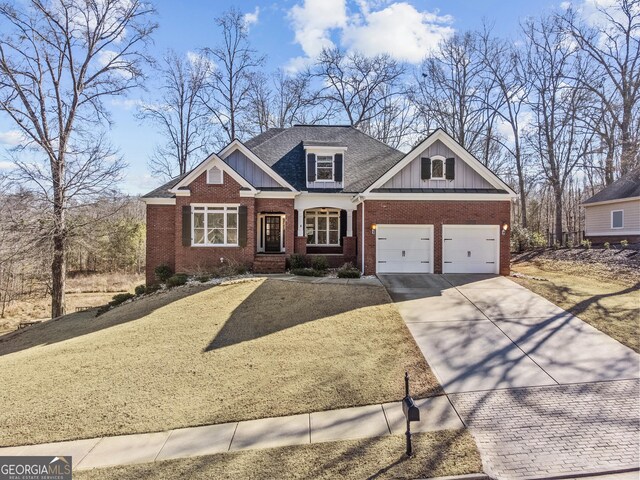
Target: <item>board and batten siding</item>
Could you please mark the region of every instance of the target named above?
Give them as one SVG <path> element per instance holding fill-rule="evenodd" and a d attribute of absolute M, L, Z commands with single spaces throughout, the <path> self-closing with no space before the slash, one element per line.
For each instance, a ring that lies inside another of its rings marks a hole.
<path fill-rule="evenodd" d="M 282 186 L 241 152 L 237 150 L 224 159 L 225 162 L 257 189 L 264 188 L 277 188 Z"/>
<path fill-rule="evenodd" d="M 444 143 L 438 140 L 422 152 L 399 172 L 380 188 L 494 188 L 492 185 L 452 152 Z M 455 158 L 455 176 L 454 180 L 421 180 L 421 158 L 426 157 L 432 157 L 438 155 L 448 158 Z"/>
<path fill-rule="evenodd" d="M 640 235 L 640 198 L 639 200 L 623 201 L 598 205 L 585 205 L 585 232 L 587 236 L 634 235 Z M 623 217 L 624 227 L 621 229 L 611 229 L 611 212 L 616 210 L 623 210 Z"/>

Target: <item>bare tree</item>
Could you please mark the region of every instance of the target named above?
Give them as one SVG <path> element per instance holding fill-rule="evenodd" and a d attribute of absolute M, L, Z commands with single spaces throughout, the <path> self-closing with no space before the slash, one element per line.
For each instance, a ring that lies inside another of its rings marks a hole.
<path fill-rule="evenodd" d="M 148 4 L 134 0 L 106 0 L 98 2 L 78 0 L 54 0 L 50 2 L 31 0 L 19 8 L 6 4 L 0 6 L 0 108 L 26 138 L 28 148 L 23 154 L 31 153 L 33 157 L 19 162 L 16 176 L 39 190 L 48 208 L 51 220 L 49 236 L 52 248 L 52 316 L 56 317 L 65 313 L 66 252 L 68 235 L 67 214 L 70 200 L 103 194 L 111 187 L 123 165 L 101 135 L 93 133 L 109 118 L 102 101 L 105 97 L 123 94 L 140 83 L 143 76 L 141 66 L 146 59 L 142 49 L 156 25 L 149 19 L 153 12 Z"/>
<path fill-rule="evenodd" d="M 200 97 L 212 72 L 212 65 L 207 59 L 199 55 L 181 56 L 169 50 L 164 57 L 163 64 L 159 71 L 162 79 L 161 96 L 150 103 L 145 103 L 140 106 L 138 117 L 154 123 L 167 143 L 157 147 L 149 162 L 152 173 L 167 178 L 171 178 L 185 173 L 193 166 L 193 156 L 207 146 L 210 127 L 208 110 L 203 106 Z"/>
<path fill-rule="evenodd" d="M 575 10 L 570 9 L 564 14 L 557 17 L 561 25 L 571 36 L 592 61 L 590 66 L 600 81 L 593 81 L 594 75 L 578 76 L 582 86 L 598 98 L 606 111 L 608 117 L 615 122 L 616 129 L 620 131 L 620 141 L 621 151 L 620 170 L 622 174 L 627 173 L 640 163 L 640 137 L 634 124 L 638 121 L 640 98 L 640 0 L 617 0 L 614 6 L 597 7 L 599 18 L 594 26 L 587 24 Z M 607 155 L 605 171 L 606 183 L 612 183 L 614 166 L 613 150 L 609 149 Z M 609 128 L 604 139 L 611 147 L 615 141 L 615 132 Z"/>
<path fill-rule="evenodd" d="M 539 161 L 545 178 L 552 190 L 555 204 L 554 229 L 557 241 L 562 241 L 564 206 L 564 191 L 573 174 L 576 167 L 583 157 L 591 138 L 583 133 L 581 116 L 588 109 L 592 99 L 587 91 L 575 80 L 579 62 L 579 51 L 575 43 L 570 40 L 556 17 L 527 21 L 522 27 L 527 46 L 525 61 L 531 89 L 527 102 L 534 116 L 527 139 L 528 146 Z"/>
<path fill-rule="evenodd" d="M 404 93 L 402 80 L 406 70 L 404 66 L 393 59 L 388 55 L 377 55 L 373 57 L 368 57 L 356 52 L 347 53 L 337 48 L 323 50 L 316 63 L 313 74 L 323 85 L 318 94 L 318 100 L 328 106 L 336 109 L 337 115 L 345 118 L 350 125 L 361 128 L 365 131 L 372 125 L 377 115 L 396 98 L 401 97 Z"/>
<path fill-rule="evenodd" d="M 530 87 L 520 53 L 511 41 L 493 39 L 490 29 L 484 28 L 478 46 L 481 55 L 484 68 L 484 75 L 490 77 L 489 84 L 493 85 L 493 90 L 486 101 L 487 107 L 492 110 L 509 129 L 511 134 L 509 141 L 502 142 L 503 146 L 514 160 L 520 200 L 520 213 L 522 226 L 527 228 L 527 193 L 528 189 L 525 166 L 525 156 L 522 143 L 522 130 L 525 125 L 526 103 L 529 93 Z"/>
<path fill-rule="evenodd" d="M 242 138 L 251 131 L 242 124 L 243 116 L 249 108 L 251 81 L 256 69 L 263 65 L 265 57 L 259 55 L 251 47 L 248 39 L 246 21 L 244 15 L 235 8 L 231 8 L 214 20 L 222 34 L 222 44 L 213 49 L 205 48 L 205 54 L 216 65 L 201 96 L 204 104 L 208 111 L 216 120 L 222 134 L 218 140 L 221 144 L 230 142 L 237 138 Z"/>

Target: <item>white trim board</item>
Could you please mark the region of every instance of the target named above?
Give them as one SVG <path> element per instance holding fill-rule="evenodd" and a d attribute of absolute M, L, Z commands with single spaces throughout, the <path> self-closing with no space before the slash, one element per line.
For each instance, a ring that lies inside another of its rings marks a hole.
<path fill-rule="evenodd" d="M 173 198 L 149 197 L 151 198 L 141 198 L 141 201 L 148 205 L 174 205 L 176 204 L 176 200 L 177 199 Z"/>
<path fill-rule="evenodd" d="M 640 196 L 636 196 L 638 197 L 633 197 L 616 199 L 589 203 L 582 203 L 581 205 L 586 208 L 593 206 L 618 203 L 638 201 L 640 201 Z"/>
<path fill-rule="evenodd" d="M 437 129 L 422 142 L 414 148 L 362 193 L 369 194 L 376 188 L 380 188 L 411 162 L 417 158 L 423 151 L 438 140 L 442 141 L 455 155 L 466 163 L 471 168 L 496 188 L 507 190 L 509 196 L 515 198 L 517 195 L 508 185 L 501 180 L 442 129 Z"/>

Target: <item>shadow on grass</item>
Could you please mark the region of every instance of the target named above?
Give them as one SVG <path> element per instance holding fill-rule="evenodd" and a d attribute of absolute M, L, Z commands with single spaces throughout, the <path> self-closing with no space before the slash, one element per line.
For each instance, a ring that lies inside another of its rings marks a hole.
<path fill-rule="evenodd" d="M 0 356 L 6 355 L 38 346 L 49 345 L 86 335 L 115 326 L 137 320 L 171 303 L 198 293 L 213 287 L 209 286 L 195 286 L 176 289 L 168 292 L 147 297 L 119 306 L 100 316 L 95 318 L 96 309 L 66 315 L 57 319 L 51 320 L 0 336 Z"/>
<path fill-rule="evenodd" d="M 259 338 L 307 323 L 324 319 L 347 312 L 362 308 L 388 304 L 389 300 L 380 294 L 378 286 L 352 286 L 325 284 L 312 284 L 277 281 L 264 282 L 249 295 L 233 312 L 222 328 L 203 351 L 207 352 Z"/>

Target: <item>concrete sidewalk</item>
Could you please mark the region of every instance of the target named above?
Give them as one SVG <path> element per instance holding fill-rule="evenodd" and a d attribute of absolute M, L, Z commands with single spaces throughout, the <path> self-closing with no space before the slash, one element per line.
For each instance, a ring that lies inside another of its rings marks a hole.
<path fill-rule="evenodd" d="M 0 448 L 0 456 L 11 455 L 31 455 L 72 456 L 75 470 L 141 463 L 250 449 L 266 448 L 401 434 L 405 432 L 405 423 L 400 402 L 394 402 L 305 414 L 179 429 L 162 432 L 108 437 L 27 446 Z M 421 412 L 421 421 L 412 424 L 412 432 L 422 432 L 463 428 L 463 424 L 446 396 L 439 396 L 415 401 Z"/>

